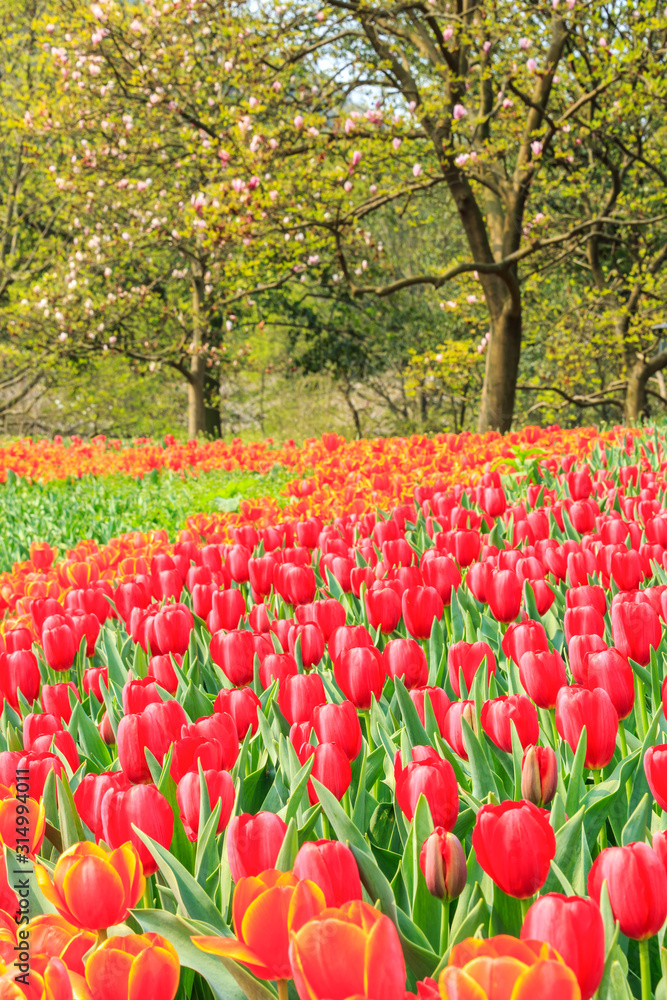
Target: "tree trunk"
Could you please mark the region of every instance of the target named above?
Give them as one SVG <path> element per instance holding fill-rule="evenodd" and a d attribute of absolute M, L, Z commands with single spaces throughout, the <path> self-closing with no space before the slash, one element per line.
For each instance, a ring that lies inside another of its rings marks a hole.
<path fill-rule="evenodd" d="M 216 379 L 207 373 L 204 380 L 205 431 L 210 438 L 219 439 L 222 435 L 220 405 L 220 387 Z"/>
<path fill-rule="evenodd" d="M 200 354 L 192 355 L 188 385 L 188 437 L 193 440 L 206 430 L 206 410 L 204 398 L 205 360 Z"/>
<path fill-rule="evenodd" d="M 667 351 L 661 351 L 649 359 L 641 357 L 628 358 L 627 363 L 628 374 L 624 409 L 626 421 L 630 424 L 637 424 L 648 415 L 648 401 L 647 386 L 649 379 L 667 367 Z"/>
<path fill-rule="evenodd" d="M 191 266 L 192 280 L 192 334 L 190 368 L 188 380 L 188 437 L 193 440 L 206 431 L 206 411 L 204 391 L 206 374 L 206 360 L 201 351 L 202 343 L 202 310 L 204 295 L 203 269 L 199 261 L 193 261 Z"/>
<path fill-rule="evenodd" d="M 491 335 L 487 352 L 484 383 L 477 429 L 482 433 L 491 430 L 496 430 L 503 433 L 510 430 L 513 416 L 521 346 L 522 330 L 521 300 L 512 303 L 508 292 L 508 297 L 499 316 L 491 319 Z"/>

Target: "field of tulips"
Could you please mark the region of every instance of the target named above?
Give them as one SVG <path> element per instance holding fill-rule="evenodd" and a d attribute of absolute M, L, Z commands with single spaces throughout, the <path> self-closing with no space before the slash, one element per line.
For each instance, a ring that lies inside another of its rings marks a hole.
<path fill-rule="evenodd" d="M 0 576 L 0 843 L 0 1000 L 532 1000 L 667 999 L 667 719 L 667 448 L 663 431 L 550 430 L 498 436 L 346 442 L 334 435 L 296 447 L 206 445 L 22 442 L 2 452 L 7 490 L 19 475 L 38 481 L 111 472 L 129 477 L 229 473 L 268 475 L 276 464 L 287 482 L 273 497 L 241 496 L 230 507 L 192 512 L 178 532 L 162 527 L 89 538 L 59 553 L 46 516 L 26 559 Z"/>

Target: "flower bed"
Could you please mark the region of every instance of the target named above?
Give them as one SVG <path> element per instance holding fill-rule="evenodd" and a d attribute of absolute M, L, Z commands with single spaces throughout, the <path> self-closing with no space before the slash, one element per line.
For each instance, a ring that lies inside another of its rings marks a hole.
<path fill-rule="evenodd" d="M 662 944 L 667 916 L 667 754 L 662 696 L 667 612 L 665 466 L 659 434 L 552 430 L 521 435 L 351 442 L 331 436 L 292 452 L 294 473 L 282 511 L 272 499 L 244 501 L 237 512 L 193 515 L 173 542 L 162 529 L 124 534 L 104 545 L 84 540 L 60 560 L 46 540 L 32 546 L 31 558 L 1 578 L 4 613 L 0 659 L 0 833 L 5 855 L 0 871 L 0 996 L 62 998 L 319 998 L 508 1000 L 647 997 L 663 989 Z"/>

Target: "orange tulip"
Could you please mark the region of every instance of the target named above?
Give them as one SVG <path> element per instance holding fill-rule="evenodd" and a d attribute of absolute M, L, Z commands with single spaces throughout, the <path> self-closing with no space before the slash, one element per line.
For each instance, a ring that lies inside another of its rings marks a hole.
<path fill-rule="evenodd" d="M 6 845 L 19 854 L 33 857 L 39 850 L 44 838 L 46 822 L 43 800 L 37 801 L 22 794 L 17 799 L 14 785 L 11 789 L 0 784 L 0 844 Z"/>
<path fill-rule="evenodd" d="M 31 969 L 42 975 L 50 959 L 58 957 L 71 972 L 84 976 L 84 956 L 96 944 L 96 934 L 92 931 L 83 931 L 69 922 L 60 914 L 43 914 L 31 919 L 25 928 L 28 933 L 31 959 Z"/>
<path fill-rule="evenodd" d="M 373 1000 L 404 1000 L 406 969 L 399 937 L 393 922 L 379 911 L 365 902 L 354 900 L 338 908 L 330 908 L 325 910 L 292 935 L 290 950 L 291 969 L 300 1000 L 345 1000 L 352 997 L 369 998 Z"/>
<path fill-rule="evenodd" d="M 284 873 L 274 869 L 270 869 L 255 877 L 240 878 L 236 884 L 233 900 L 233 919 L 237 939 L 218 937 L 193 937 L 194 943 L 204 951 L 237 961 L 246 966 L 259 978 L 267 980 L 286 980 L 292 977 L 289 958 L 290 936 L 325 908 L 326 902 L 322 890 L 310 880 L 299 880 L 292 872 Z"/>
<path fill-rule="evenodd" d="M 43 975 L 36 972 L 31 968 L 27 975 L 16 965 L 5 966 L 0 964 L 0 997 L 4 1000 L 94 1000 L 83 978 L 76 974 L 69 972 L 63 962 L 54 957 L 45 968 Z"/>
<path fill-rule="evenodd" d="M 62 916 L 77 927 L 87 930 L 99 930 L 122 922 L 143 894 L 145 885 L 140 858 L 132 844 L 128 843 L 110 852 L 98 845 L 88 842 L 83 842 L 74 845 L 63 853 L 56 863 L 52 880 L 45 868 L 35 865 L 35 874 L 41 890 Z"/>
<path fill-rule="evenodd" d="M 94 1000 L 173 1000 L 178 989 L 180 974 L 180 964 L 178 956 L 172 945 L 163 936 L 153 933 L 108 938 L 91 956 L 86 965 L 85 979 Z"/>
<path fill-rule="evenodd" d="M 581 1000 L 581 992 L 574 972 L 565 965 L 557 952 L 546 943 L 535 941 L 523 941 L 503 935 L 488 940 L 467 939 L 452 948 L 449 964 L 442 972 L 439 979 L 439 989 L 442 1000 L 536 1000 Z"/>

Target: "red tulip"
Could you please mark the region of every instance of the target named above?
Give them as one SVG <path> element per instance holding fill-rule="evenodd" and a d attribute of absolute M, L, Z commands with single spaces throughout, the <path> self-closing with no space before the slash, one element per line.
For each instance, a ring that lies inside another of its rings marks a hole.
<path fill-rule="evenodd" d="M 596 635 L 603 638 L 605 631 L 604 618 L 595 607 L 589 605 L 585 606 L 568 608 L 565 613 L 564 620 L 564 629 L 566 640 L 569 646 L 572 636 L 579 635 Z"/>
<path fill-rule="evenodd" d="M 658 856 L 647 843 L 633 843 L 622 847 L 612 847 L 604 849 L 595 860 L 588 876 L 587 889 L 589 894 L 599 905 L 603 883 L 606 879 L 609 899 L 614 919 L 619 921 L 621 931 L 628 937 L 637 940 L 644 940 L 657 934 L 667 918 L 667 874 Z"/>
<path fill-rule="evenodd" d="M 443 728 L 443 736 L 452 749 L 464 760 L 469 760 L 463 739 L 462 724 L 463 717 L 474 731 L 476 727 L 475 707 L 473 701 L 458 701 L 451 704 L 444 719 Z"/>
<path fill-rule="evenodd" d="M 298 750 L 297 754 L 303 766 L 311 756 L 315 758 L 311 770 L 311 778 L 314 778 L 330 790 L 339 801 L 351 783 L 352 776 L 350 763 L 347 756 L 338 744 L 331 742 L 319 743 L 316 747 L 305 741 Z M 309 800 L 312 806 L 320 800 L 310 777 L 308 784 Z"/>
<path fill-rule="evenodd" d="M 114 772 L 90 773 L 84 776 L 74 792 L 74 800 L 78 814 L 94 835 L 96 840 L 100 840 L 103 835 L 101 808 L 103 797 L 110 788 L 117 790 L 126 789 L 130 787 L 127 777 L 121 772 Z"/>
<path fill-rule="evenodd" d="M 519 614 L 522 597 L 522 588 L 516 573 L 510 570 L 494 570 L 489 575 L 486 582 L 486 596 L 491 613 L 496 620 L 503 623 L 513 622 Z"/>
<path fill-rule="evenodd" d="M 122 769 L 133 783 L 152 781 L 150 770 L 146 761 L 145 749 L 149 749 L 156 759 L 161 763 L 171 744 L 179 737 L 182 726 L 186 724 L 186 716 L 182 707 L 177 701 L 169 701 L 149 705 L 142 713 L 123 716 L 118 726 L 117 735 L 118 757 Z"/>
<path fill-rule="evenodd" d="M 487 701 L 482 705 L 481 720 L 482 729 L 498 747 L 508 753 L 512 753 L 511 722 L 515 725 L 522 748 L 535 743 L 539 738 L 539 723 L 536 709 L 530 700 L 522 694 L 498 697 Z"/>
<path fill-rule="evenodd" d="M 70 701 L 70 692 L 72 692 L 77 701 L 81 700 L 77 689 L 73 682 L 66 682 L 52 685 L 43 685 L 41 692 L 41 703 L 45 713 L 53 715 L 60 719 L 66 726 L 69 722 L 73 711 Z"/>
<path fill-rule="evenodd" d="M 528 651 L 521 656 L 519 667 L 519 671 L 521 683 L 528 694 L 539 708 L 548 709 L 555 707 L 558 692 L 562 687 L 567 685 L 567 677 L 565 665 L 559 653 L 555 650 L 551 652 L 545 651 L 534 652 Z"/>
<path fill-rule="evenodd" d="M 190 772 L 184 775 L 177 784 L 176 797 L 185 831 L 189 841 L 196 841 L 200 833 L 201 782 L 199 773 Z M 227 827 L 234 804 L 235 791 L 232 779 L 227 771 L 204 770 L 204 778 L 211 811 L 215 808 L 218 802 L 221 801 L 221 810 L 217 828 L 218 835 Z"/>
<path fill-rule="evenodd" d="M 252 682 L 254 670 L 254 659 L 255 653 L 251 632 L 236 629 L 227 632 L 221 631 L 214 633 L 210 643 L 210 648 L 212 659 L 222 670 L 234 686 L 243 686 Z"/>
<path fill-rule="evenodd" d="M 351 648 L 365 647 L 374 648 L 374 643 L 372 637 L 364 625 L 354 626 L 349 626 L 345 625 L 335 629 L 331 634 L 328 644 L 328 651 L 334 666 L 344 651 Z"/>
<path fill-rule="evenodd" d="M 299 722 L 310 722 L 315 707 L 326 704 L 326 695 L 321 677 L 317 673 L 288 676 L 280 682 L 278 696 L 278 705 L 285 718 L 290 725 Z"/>
<path fill-rule="evenodd" d="M 657 612 L 647 603 L 632 603 L 624 601 L 613 605 L 611 611 L 614 645 L 626 657 L 643 666 L 647 666 L 650 661 L 650 650 L 658 646 L 662 637 L 662 630 Z"/>
<path fill-rule="evenodd" d="M 502 641 L 502 647 L 504 654 L 518 666 L 525 652 L 548 652 L 549 648 L 546 634 L 543 624 L 529 620 L 524 622 L 514 623 L 509 626 Z"/>
<path fill-rule="evenodd" d="M 124 791 L 111 788 L 106 791 L 101 803 L 101 814 L 103 839 L 111 848 L 117 848 L 129 841 L 134 845 L 141 859 L 145 876 L 155 873 L 158 868 L 158 864 L 144 843 L 134 831 L 133 825 L 168 850 L 172 840 L 174 821 L 174 815 L 168 801 L 157 789 L 155 785 L 137 785 Z"/>
<path fill-rule="evenodd" d="M 254 815 L 244 814 L 233 817 L 230 821 L 226 836 L 226 845 L 230 869 L 233 881 L 238 882 L 240 878 L 258 875 L 265 870 L 274 868 L 287 830 L 287 824 L 273 812 L 261 811 Z"/>
<path fill-rule="evenodd" d="M 529 746 L 525 748 L 522 760 L 521 787 L 522 797 L 536 805 L 541 807 L 549 804 L 556 795 L 558 780 L 558 767 L 554 750 L 549 747 Z"/>
<path fill-rule="evenodd" d="M 219 692 L 214 703 L 214 709 L 216 713 L 226 713 L 233 719 L 236 729 L 238 740 L 242 742 L 248 731 L 252 730 L 253 735 L 257 732 L 258 724 L 257 715 L 261 708 L 261 702 L 253 690 L 248 687 L 237 689 L 224 689 Z"/>
<path fill-rule="evenodd" d="M 83 688 L 85 693 L 92 692 L 99 702 L 103 703 L 103 698 L 100 685 L 102 682 L 108 690 L 109 686 L 108 675 L 108 667 L 104 666 L 99 668 L 91 667 L 84 670 L 83 675 Z"/>
<path fill-rule="evenodd" d="M 298 674 L 298 666 L 292 654 L 288 653 L 276 653 L 272 654 L 268 654 L 261 663 L 259 673 L 261 686 L 265 689 L 269 688 L 275 680 L 281 681 L 287 677 Z"/>
<path fill-rule="evenodd" d="M 80 648 L 82 639 L 86 638 L 85 656 L 90 657 L 94 656 L 97 641 L 101 627 L 100 622 L 96 615 L 80 610 L 75 609 L 69 613 L 69 622 L 74 635 L 74 642 L 77 651 Z"/>
<path fill-rule="evenodd" d="M 584 585 L 586 586 L 571 587 L 566 592 L 566 602 L 567 608 L 571 608 L 585 606 L 592 606 L 602 615 L 606 614 L 607 606 L 606 594 L 603 587 Z"/>
<path fill-rule="evenodd" d="M 590 1000 L 600 984 L 604 968 L 605 952 L 604 927 L 599 907 L 594 900 L 577 896 L 568 897 L 557 893 L 549 893 L 536 900 L 526 914 L 521 930 L 521 938 L 547 942 L 557 951 L 567 966 L 574 971 L 581 991 L 582 1000 Z"/>
<path fill-rule="evenodd" d="M 162 699 L 158 692 L 152 677 L 147 677 L 129 681 L 123 686 L 122 695 L 123 713 L 127 715 L 141 713 L 150 703 L 161 703 Z"/>
<path fill-rule="evenodd" d="M 667 809 L 667 743 L 649 747 L 644 757 L 644 767 L 648 783 L 655 800 L 662 809 Z"/>
<path fill-rule="evenodd" d="M 402 603 L 403 616 L 407 631 L 416 639 L 428 639 L 431 634 L 434 620 L 442 618 L 443 610 L 443 601 L 437 590 L 433 587 L 412 587 L 403 592 Z"/>
<path fill-rule="evenodd" d="M 340 704 L 322 704 L 314 708 L 312 715 L 312 723 L 319 743 L 335 742 L 344 752 L 350 761 L 356 760 L 362 746 L 362 734 L 358 716 L 354 705 L 349 701 L 345 701 Z"/>
<path fill-rule="evenodd" d="M 213 715 L 200 718 L 194 723 L 182 725 L 180 734 L 182 738 L 191 738 L 203 740 L 209 745 L 215 744 L 219 746 L 221 751 L 219 769 L 231 770 L 237 760 L 239 749 L 238 745 L 239 739 L 236 724 L 229 713 L 217 710 Z"/>
<path fill-rule="evenodd" d="M 486 603 L 490 578 L 493 572 L 493 568 L 489 562 L 480 562 L 472 565 L 468 571 L 465 578 L 466 585 L 476 599 L 481 603 Z"/>
<path fill-rule="evenodd" d="M 47 617 L 43 623 L 41 636 L 44 656 L 48 664 L 53 670 L 60 671 L 69 670 L 73 663 L 78 649 L 70 617 L 60 614 Z"/>
<path fill-rule="evenodd" d="M 600 687 L 590 691 L 578 686 L 562 687 L 558 694 L 555 711 L 555 719 L 558 732 L 575 753 L 583 727 L 587 729 L 587 746 L 585 764 L 588 769 L 598 770 L 608 765 L 613 755 L 618 731 L 618 717 L 613 704 L 606 691 Z"/>
<path fill-rule="evenodd" d="M 357 865 L 351 850 L 348 846 L 338 841 L 320 840 L 313 842 L 305 842 L 299 850 L 294 861 L 293 872 L 300 879 L 308 879 L 320 887 L 324 894 L 327 907 L 338 907 L 349 901 L 362 898 L 361 882 Z"/>
<path fill-rule="evenodd" d="M 465 887 L 467 879 L 467 870 L 465 854 L 462 845 L 455 835 L 441 827 L 436 827 L 433 832 L 423 843 L 420 853 L 420 867 L 424 875 L 427 887 L 430 893 L 437 898 L 449 900 L 459 897 Z"/>
<path fill-rule="evenodd" d="M 324 655 L 325 645 L 324 635 L 318 624 L 310 622 L 305 624 L 293 626 L 290 630 L 288 640 L 290 653 L 294 656 L 296 648 L 297 639 L 300 639 L 301 656 L 303 668 L 307 670 L 318 664 Z"/>
<path fill-rule="evenodd" d="M 486 666 L 488 677 L 496 673 L 497 666 L 494 654 L 490 646 L 484 642 L 469 643 L 462 641 L 451 644 L 448 651 L 448 668 L 450 683 L 456 696 L 460 698 L 460 671 L 463 671 L 463 676 L 468 692 L 472 689 L 474 678 L 483 660 L 486 659 Z"/>
<path fill-rule="evenodd" d="M 408 820 L 412 820 L 420 795 L 424 795 L 429 805 L 434 825 L 442 827 L 448 831 L 452 830 L 456 822 L 459 807 L 457 782 L 452 765 L 434 753 L 433 757 L 427 760 L 414 760 L 399 771 L 396 781 L 396 795 L 397 803 Z"/>
<path fill-rule="evenodd" d="M 410 690 L 409 694 L 417 710 L 422 725 L 425 726 L 425 703 L 426 697 L 428 694 L 436 720 L 440 734 L 443 735 L 444 720 L 450 705 L 450 701 L 443 688 L 424 686 L 426 687 L 417 688 Z"/>
<path fill-rule="evenodd" d="M 388 642 L 382 653 L 382 659 L 387 675 L 392 678 L 400 677 L 408 689 L 424 686 L 428 680 L 428 666 L 423 649 L 416 640 L 400 638 Z"/>
<path fill-rule="evenodd" d="M 386 677 L 382 656 L 377 648 L 364 647 L 347 648 L 334 663 L 334 675 L 337 683 L 344 695 L 359 709 L 366 710 L 370 708 L 372 697 L 380 699 Z"/>
<path fill-rule="evenodd" d="M 295 619 L 301 624 L 312 622 L 318 625 L 324 636 L 324 641 L 328 641 L 335 628 L 345 625 L 346 613 L 342 604 L 334 598 L 328 598 L 295 607 Z"/>
<path fill-rule="evenodd" d="M 211 608 L 206 618 L 208 628 L 213 633 L 223 630 L 229 631 L 238 629 L 240 621 L 247 611 L 245 600 L 241 591 L 234 588 L 222 591 L 216 590 L 211 599 Z"/>
<path fill-rule="evenodd" d="M 608 648 L 603 638 L 594 634 L 592 635 L 575 635 L 571 637 L 568 644 L 569 661 L 573 677 L 576 683 L 580 685 L 584 685 L 585 675 L 585 664 L 588 653 L 597 652 Z"/>
<path fill-rule="evenodd" d="M 366 611 L 370 625 L 375 629 L 380 628 L 383 634 L 389 634 L 398 626 L 402 613 L 402 603 L 401 598 L 394 588 L 385 586 L 380 589 L 370 589 L 366 591 L 365 598 Z"/>
<path fill-rule="evenodd" d="M 556 850 L 556 841 L 554 831 L 550 825 L 547 812 L 526 801 L 515 802 L 507 800 L 498 805 L 483 805 L 478 812 L 472 839 L 473 847 L 480 866 L 505 893 L 520 899 L 528 898 L 536 893 L 546 881 Z"/>
<path fill-rule="evenodd" d="M 437 591 L 444 605 L 450 605 L 453 590 L 458 590 L 461 583 L 461 574 L 453 559 L 447 556 L 439 556 L 431 559 L 422 559 L 421 566 L 425 584 Z M 477 532 L 471 532 L 475 537 L 477 544 L 477 551 L 472 559 L 468 559 L 470 552 L 463 553 L 464 546 L 460 546 L 462 558 L 456 558 L 461 566 L 468 566 L 473 562 L 479 549 L 479 536 Z M 456 534 L 461 535 L 461 531 Z"/>
<path fill-rule="evenodd" d="M 634 675 L 627 659 L 617 650 L 612 647 L 601 651 L 590 653 L 586 656 L 583 671 L 584 678 L 583 683 L 587 689 L 602 688 L 607 692 L 616 710 L 619 720 L 626 718 L 632 710 L 635 698 Z"/>
<path fill-rule="evenodd" d="M 148 676 L 154 680 L 159 686 L 171 694 L 172 696 L 176 694 L 178 687 L 178 676 L 172 664 L 172 657 L 181 666 L 184 658 L 179 654 L 160 654 L 151 657 L 148 662 Z"/>
<path fill-rule="evenodd" d="M 9 704 L 16 712 L 19 708 L 18 692 L 19 690 L 29 705 L 35 701 L 39 691 L 41 680 L 38 663 L 34 653 L 28 650 L 18 650 L 10 653 L 0 653 L 0 689 Z"/>

